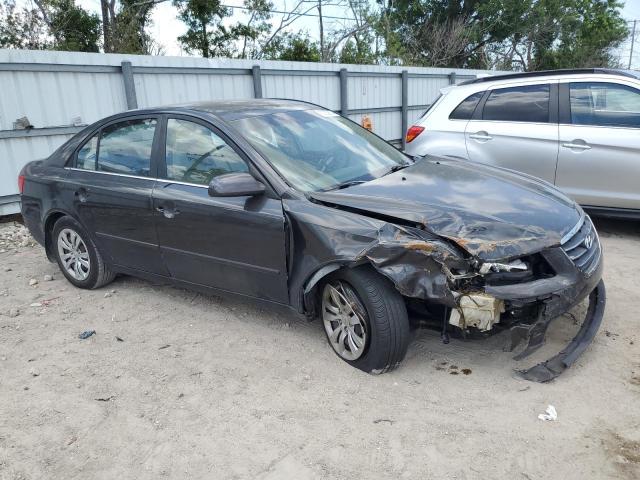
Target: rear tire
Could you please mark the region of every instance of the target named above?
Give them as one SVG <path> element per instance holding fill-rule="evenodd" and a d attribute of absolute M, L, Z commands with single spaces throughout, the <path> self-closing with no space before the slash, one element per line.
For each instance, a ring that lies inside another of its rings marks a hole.
<path fill-rule="evenodd" d="M 101 287 L 113 281 L 115 275 L 104 262 L 103 258 L 95 244 L 84 228 L 75 220 L 67 215 L 57 220 L 53 227 L 52 242 L 52 250 L 61 271 L 68 281 L 79 288 L 88 289 L 93 289 Z"/>
<path fill-rule="evenodd" d="M 320 289 L 320 316 L 325 328 L 328 340 L 334 351 L 341 359 L 351 365 L 368 373 L 379 374 L 392 370 L 399 366 L 406 354 L 410 339 L 410 329 L 406 307 L 402 297 L 389 280 L 368 266 L 362 266 L 351 269 L 343 269 L 329 276 Z"/>

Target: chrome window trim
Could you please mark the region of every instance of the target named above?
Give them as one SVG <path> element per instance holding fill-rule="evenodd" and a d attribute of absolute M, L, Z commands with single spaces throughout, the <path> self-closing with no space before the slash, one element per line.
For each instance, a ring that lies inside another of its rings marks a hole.
<path fill-rule="evenodd" d="M 74 167 L 64 167 L 65 170 L 68 170 L 84 172 L 95 173 L 105 175 L 117 176 L 130 178 L 134 178 L 146 180 L 157 180 L 153 177 L 137 176 L 136 175 L 124 174 L 94 170 L 85 169 Z"/>
<path fill-rule="evenodd" d="M 95 170 L 91 170 L 78 168 L 74 167 L 64 167 L 65 170 L 69 170 L 107 175 L 138 179 L 155 181 L 162 182 L 169 184 L 177 184 L 196 187 L 201 188 L 207 188 L 208 190 L 208 185 L 197 184 L 193 183 L 177 181 L 173 180 L 163 179 L 152 177 L 147 177 L 125 174 Z"/>
<path fill-rule="evenodd" d="M 163 182 L 167 184 L 176 184 L 190 186 L 208 189 L 208 185 L 197 184 L 193 183 L 178 181 L 166 179 L 156 178 L 158 179 L 154 179 L 159 182 Z"/>

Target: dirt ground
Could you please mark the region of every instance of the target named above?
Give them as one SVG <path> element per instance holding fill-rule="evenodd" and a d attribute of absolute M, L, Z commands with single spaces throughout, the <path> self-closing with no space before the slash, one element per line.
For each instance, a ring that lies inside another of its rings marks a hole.
<path fill-rule="evenodd" d="M 442 344 L 437 333 L 419 330 L 402 367 L 390 374 L 371 376 L 351 368 L 338 359 L 327 344 L 320 322 L 308 323 L 288 313 L 276 312 L 243 303 L 122 277 L 106 288 L 90 292 L 74 288 L 17 225 L 0 224 L 0 479 L 295 479 L 640 479 L 640 317 L 640 223 L 598 221 L 605 253 L 608 302 L 604 322 L 593 344 L 572 368 L 550 384 L 529 383 L 514 376 L 516 364 L 501 348 L 505 338 Z M 546 347 L 524 366 L 554 355 L 575 334 L 584 306 L 554 322 Z M 536 418 L 551 404 L 558 410 L 558 421 L 547 423 Z M 77 335 L 88 329 L 97 333 L 84 341 Z"/>

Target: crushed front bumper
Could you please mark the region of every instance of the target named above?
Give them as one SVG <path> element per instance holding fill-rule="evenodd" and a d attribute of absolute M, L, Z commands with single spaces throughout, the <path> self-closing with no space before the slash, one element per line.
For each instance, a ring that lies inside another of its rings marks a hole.
<path fill-rule="evenodd" d="M 592 270 L 586 273 L 580 271 L 562 250 L 558 248 L 541 253 L 558 274 L 554 277 L 525 283 L 492 287 L 488 285 L 485 289 L 487 293 L 507 302 L 538 306 L 538 315 L 533 322 L 516 323 L 511 327 L 509 342 L 505 350 L 511 351 L 522 341 L 526 342 L 526 348 L 513 359 L 520 360 L 530 355 L 544 344 L 547 329 L 551 322 L 581 302 L 588 297 L 589 303 L 585 317 L 578 333 L 565 349 L 550 359 L 526 370 L 516 370 L 523 379 L 539 382 L 548 382 L 556 377 L 573 364 L 595 337 L 602 321 L 606 302 L 605 286 L 602 277 L 603 266 L 602 259 L 598 258 Z"/>
<path fill-rule="evenodd" d="M 605 282 L 601 280 L 589 296 L 589 304 L 581 328 L 573 339 L 563 350 L 553 357 L 526 370 L 517 370 L 518 374 L 524 379 L 537 382 L 547 382 L 554 379 L 573 364 L 593 340 L 602 322 L 606 301 Z M 515 357 L 520 360 L 539 347 L 531 344 L 532 336 L 525 351 Z M 546 326 L 551 320 L 547 320 L 544 330 L 546 333 Z M 544 341 L 544 331 L 542 341 Z"/>

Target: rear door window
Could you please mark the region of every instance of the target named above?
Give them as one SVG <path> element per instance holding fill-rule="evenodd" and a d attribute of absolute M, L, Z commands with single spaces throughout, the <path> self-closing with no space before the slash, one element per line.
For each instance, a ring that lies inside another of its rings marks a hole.
<path fill-rule="evenodd" d="M 636 128 L 640 127 L 640 91 L 628 86 L 603 82 L 580 82 L 570 84 L 570 97 L 571 123 L 577 125 L 614 126 L 631 127 Z"/>
<path fill-rule="evenodd" d="M 522 122 L 545 123 L 549 122 L 549 112 L 550 86 L 548 85 L 532 85 L 512 87 L 492 90 L 486 101 L 482 114 L 482 120 L 499 121 Z"/>
<path fill-rule="evenodd" d="M 479 102 L 484 94 L 484 92 L 478 92 L 469 96 L 464 100 L 453 110 L 449 116 L 449 119 L 463 120 L 467 120 L 471 119 L 476 108 Z"/>
<path fill-rule="evenodd" d="M 150 175 L 151 160 L 153 144 L 157 120 L 153 119 L 132 119 L 108 125 L 88 140 L 77 152 L 75 163 L 75 167 L 79 169 L 146 177 Z"/>
<path fill-rule="evenodd" d="M 88 170 L 96 170 L 97 151 L 98 141 L 98 137 L 99 136 L 95 135 L 88 141 L 82 147 L 78 152 L 77 157 L 76 164 L 76 168 Z"/>
<path fill-rule="evenodd" d="M 155 119 L 134 119 L 109 125 L 102 130 L 100 138 L 98 154 L 97 170 L 106 172 L 142 176 L 149 176 L 154 135 L 157 122 Z"/>

